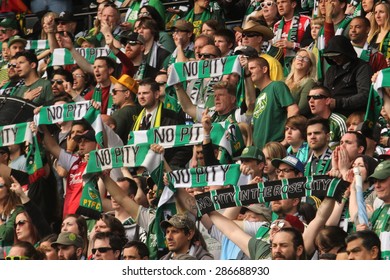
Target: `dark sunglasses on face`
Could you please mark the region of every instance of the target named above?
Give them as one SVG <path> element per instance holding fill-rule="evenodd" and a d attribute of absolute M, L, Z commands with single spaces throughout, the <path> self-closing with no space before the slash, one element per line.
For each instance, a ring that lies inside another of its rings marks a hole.
<path fill-rule="evenodd" d="M 206 53 L 200 53 L 199 56 L 201 58 L 209 59 L 211 58 L 215 58 L 216 56 L 217 55 Z"/>
<path fill-rule="evenodd" d="M 16 68 L 17 65 L 15 64 L 8 63 L 8 68 Z"/>
<path fill-rule="evenodd" d="M 24 225 L 29 221 L 25 220 L 19 220 L 19 221 L 15 223 L 15 227 L 18 226 L 23 226 Z"/>
<path fill-rule="evenodd" d="M 8 256 L 4 259 L 7 260 L 29 260 L 29 257 L 23 256 Z"/>
<path fill-rule="evenodd" d="M 243 33 L 242 35 L 242 39 L 243 38 L 247 37 L 250 38 L 258 36 L 262 36 L 258 33 Z"/>
<path fill-rule="evenodd" d="M 131 46 L 141 45 L 140 44 L 140 43 L 136 41 L 128 41 L 125 43 Z"/>
<path fill-rule="evenodd" d="M 59 79 L 53 79 L 50 81 L 52 85 L 55 83 L 59 84 L 57 85 L 62 85 L 64 81 Z"/>
<path fill-rule="evenodd" d="M 324 95 L 318 94 L 320 95 L 308 95 L 307 98 L 308 102 L 312 97 L 314 100 L 326 99 L 327 97 Z"/>
<path fill-rule="evenodd" d="M 113 95 L 115 95 L 119 92 L 124 92 L 128 90 L 113 89 L 112 92 Z"/>
<path fill-rule="evenodd" d="M 4 187 L 5 187 L 5 185 L 1 183 L 0 184 L 0 189 Z"/>
<path fill-rule="evenodd" d="M 98 248 L 93 248 L 92 250 L 92 254 L 96 254 L 96 251 L 99 251 L 101 253 L 105 253 L 109 251 L 109 250 L 113 250 L 113 248 L 107 247 L 102 247 Z"/>
<path fill-rule="evenodd" d="M 158 82 L 156 83 L 160 86 L 162 86 L 166 85 L 167 82 Z"/>

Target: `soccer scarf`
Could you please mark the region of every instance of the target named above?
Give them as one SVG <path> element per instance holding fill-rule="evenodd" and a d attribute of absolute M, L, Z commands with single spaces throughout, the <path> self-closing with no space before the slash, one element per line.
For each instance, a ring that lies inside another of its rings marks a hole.
<path fill-rule="evenodd" d="M 170 74 L 167 82 L 167 86 L 171 86 L 177 84 L 181 82 L 193 80 L 197 79 L 201 79 L 213 77 L 219 77 L 223 75 L 227 75 L 233 73 L 237 73 L 241 75 L 241 70 L 242 68 L 239 61 L 238 56 L 228 56 L 230 57 L 216 58 L 218 59 L 196 61 L 182 62 L 174 63 Z"/>
<path fill-rule="evenodd" d="M 353 18 L 352 16 L 346 16 L 338 25 L 337 29 L 335 33 L 335 35 L 343 35 L 344 30 L 347 28 Z"/>
<path fill-rule="evenodd" d="M 324 175 L 319 176 L 311 176 L 273 181 L 263 182 L 256 184 L 236 186 L 219 190 L 214 190 L 201 194 L 195 196 L 197 202 L 198 210 L 201 215 L 214 211 L 230 207 L 243 206 L 258 203 L 263 203 L 278 200 L 283 200 L 291 198 L 308 197 L 312 196 L 323 197 L 331 197 L 338 201 L 340 201 L 344 192 L 350 183 L 340 179 L 331 177 Z"/>
<path fill-rule="evenodd" d="M 150 126 L 151 127 L 153 128 L 160 127 L 161 121 L 162 105 L 163 105 L 160 101 L 159 103 L 156 116 L 154 122 L 155 123 Z M 147 110 L 143 109 L 138 116 L 134 124 L 133 131 L 137 131 L 140 130 L 142 121 L 145 115 L 146 115 L 146 111 Z"/>
<path fill-rule="evenodd" d="M 385 37 L 380 44 L 379 49 L 380 52 L 384 54 L 385 58 L 390 58 L 390 32 L 387 32 L 386 36 Z"/>
<path fill-rule="evenodd" d="M 260 7 L 260 1 L 258 0 L 252 0 L 248 6 L 248 8 L 246 10 L 245 15 L 242 22 L 242 27 L 244 27 L 246 21 L 248 16 L 256 10 L 262 9 Z"/>
<path fill-rule="evenodd" d="M 248 184 L 251 179 L 251 175 L 243 175 L 240 170 L 240 164 L 232 164 L 230 165 L 220 165 L 203 167 L 191 168 L 192 169 L 175 170 L 168 173 L 168 179 L 171 184 L 176 188 L 196 188 L 208 186 L 214 186 L 241 185 Z"/>
<path fill-rule="evenodd" d="M 138 17 L 138 13 L 140 8 L 140 1 L 134 0 L 129 6 L 125 16 L 125 22 L 129 22 L 132 23 L 133 26 Z"/>
<path fill-rule="evenodd" d="M 112 115 L 114 111 L 113 105 L 113 101 L 112 96 L 110 93 L 112 92 L 114 88 L 114 84 L 112 82 L 110 85 L 107 110 L 107 115 Z M 94 100 L 99 104 L 101 105 L 102 103 L 102 93 L 101 86 L 99 83 L 94 89 L 93 95 L 92 98 Z"/>
<path fill-rule="evenodd" d="M 355 6 L 356 7 L 354 12 L 352 16 L 352 18 L 356 17 L 357 16 L 361 16 L 362 14 L 362 3 L 357 1 L 351 1 L 351 4 Z"/>
<path fill-rule="evenodd" d="M 331 164 L 331 158 L 332 152 L 333 151 L 328 148 L 326 150 L 321 156 L 318 163 L 317 162 L 316 168 L 314 172 L 312 170 L 312 161 L 314 154 L 310 156 L 306 165 L 304 174 L 305 176 L 314 175 L 322 175 L 327 173 L 329 168 Z"/>
<path fill-rule="evenodd" d="M 50 48 L 48 41 L 49 40 L 28 40 L 25 49 L 28 50 L 45 50 Z"/>
<path fill-rule="evenodd" d="M 113 59 L 116 63 L 120 64 L 121 62 L 109 48 L 75 48 L 89 63 L 93 64 L 97 57 L 103 56 L 107 56 Z M 76 64 L 70 51 L 64 48 L 56 48 L 52 53 L 49 66 L 54 66 L 71 65 Z"/>
<path fill-rule="evenodd" d="M 323 61 L 323 56 L 326 45 L 324 31 L 324 27 L 322 26 L 319 32 L 319 33 L 317 41 L 317 46 L 314 47 L 313 52 L 318 51 L 317 68 L 317 78 L 320 82 L 323 79 L 325 70 L 324 68 Z"/>
<path fill-rule="evenodd" d="M 156 41 L 154 41 L 151 49 L 146 57 L 149 65 L 155 68 L 157 68 L 157 59 L 158 45 Z"/>
<path fill-rule="evenodd" d="M 37 126 L 43 124 L 55 124 L 60 122 L 64 122 L 82 119 L 86 114 L 88 110 L 91 106 L 91 101 L 83 101 L 81 102 L 73 103 L 69 103 L 57 105 L 42 107 L 39 113 L 34 116 L 34 121 Z"/>
<path fill-rule="evenodd" d="M 15 144 L 28 143 L 28 151 L 26 157 L 26 163 L 27 173 L 35 176 L 30 176 L 30 183 L 33 183 L 39 177 L 37 173 L 42 174 L 43 163 L 41 157 L 41 151 L 40 146 L 38 142 L 37 136 L 32 133 L 29 122 L 24 122 L 26 123 L 21 123 L 3 126 L 0 126 L 0 147 L 13 145 Z"/>
<path fill-rule="evenodd" d="M 150 130 L 138 130 L 130 131 L 129 136 L 128 145 L 151 144 L 155 143 L 159 144 L 165 148 L 179 147 L 198 144 L 203 142 L 203 129 L 201 124 L 197 123 L 198 124 L 188 125 L 164 126 L 148 129 Z M 241 132 L 237 123 L 231 123 L 229 119 L 227 122 L 213 123 L 210 135 L 212 143 L 224 148 L 231 156 L 239 156 L 244 147 L 244 143 Z"/>
<path fill-rule="evenodd" d="M 365 121 L 371 122 L 371 128 L 376 123 L 380 115 L 381 110 L 383 105 L 383 87 L 390 87 L 390 68 L 385 68 L 379 72 L 375 83 L 372 84 L 370 89 L 366 111 L 365 117 Z"/>
<path fill-rule="evenodd" d="M 372 51 L 372 47 L 366 42 L 363 47 L 361 52 L 359 58 L 367 62 L 369 62 L 371 53 Z M 357 48 L 359 48 L 358 46 Z"/>
<path fill-rule="evenodd" d="M 25 82 L 24 79 L 20 79 L 14 87 L 7 87 L 10 85 L 11 81 L 7 82 L 0 90 L 0 95 L 6 95 L 13 96 L 13 93 L 22 86 L 23 86 Z"/>
<path fill-rule="evenodd" d="M 300 15 L 294 15 L 288 33 L 287 41 L 298 43 L 298 32 Z M 289 74 L 291 66 L 292 61 L 296 54 L 294 50 L 286 50 L 284 58 L 284 63 L 283 68 L 285 77 Z M 283 16 L 280 21 L 276 35 L 274 40 L 278 40 L 282 39 L 283 30 L 285 23 L 285 19 Z"/>

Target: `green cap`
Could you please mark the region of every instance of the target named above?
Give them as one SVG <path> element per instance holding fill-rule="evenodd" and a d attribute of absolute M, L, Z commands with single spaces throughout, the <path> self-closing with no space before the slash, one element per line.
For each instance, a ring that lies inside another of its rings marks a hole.
<path fill-rule="evenodd" d="M 375 168 L 375 169 L 373 174 L 368 178 L 372 179 L 370 178 L 381 180 L 388 179 L 386 178 L 390 177 L 390 160 L 386 160 L 382 162 Z"/>
<path fill-rule="evenodd" d="M 76 247 L 77 248 L 82 248 L 84 243 L 82 237 L 74 233 L 70 232 L 61 232 L 58 237 L 56 241 L 51 244 L 52 247 L 56 249 L 57 245 L 63 245 L 68 246 L 72 245 Z"/>
<path fill-rule="evenodd" d="M 15 43 L 17 42 L 21 42 L 24 46 L 25 48 L 27 44 L 27 40 L 17 35 L 14 36 L 10 38 L 9 37 L 8 46 L 9 47 Z"/>
<path fill-rule="evenodd" d="M 254 146 L 249 146 L 243 149 L 240 159 L 253 159 L 257 160 L 261 162 L 265 162 L 265 157 L 262 151 L 256 147 Z"/>
<path fill-rule="evenodd" d="M 18 24 L 16 20 L 11 18 L 4 18 L 4 19 L 0 21 L 0 26 L 8 29 L 18 29 Z"/>

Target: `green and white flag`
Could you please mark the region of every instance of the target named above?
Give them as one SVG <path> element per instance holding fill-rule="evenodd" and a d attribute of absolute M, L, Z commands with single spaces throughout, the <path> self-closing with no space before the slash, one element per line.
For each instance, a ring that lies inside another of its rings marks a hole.
<path fill-rule="evenodd" d="M 263 203 L 278 200 L 282 200 L 292 198 L 308 197 L 312 196 L 321 197 L 332 197 L 337 201 L 341 201 L 342 196 L 350 183 L 337 178 L 331 177 L 324 175 L 311 176 L 273 181 L 263 182 L 256 184 L 235 186 L 231 188 L 227 188 L 203 193 L 195 196 L 198 206 L 198 210 L 202 215 L 212 211 L 230 207 L 243 206 L 258 203 Z"/>
<path fill-rule="evenodd" d="M 383 105 L 383 87 L 390 87 L 390 68 L 386 68 L 378 72 L 377 80 L 372 84 L 370 89 L 367 107 L 365 116 L 365 120 L 370 121 L 372 126 L 376 123 L 380 115 L 381 110 Z"/>
<path fill-rule="evenodd" d="M 232 164 L 230 165 L 221 165 L 201 167 L 179 170 L 175 170 L 168 173 L 168 178 L 170 183 L 176 188 L 196 188 L 208 186 L 218 186 L 237 185 L 241 185 L 248 184 L 252 176 L 247 175 L 243 175 L 240 170 L 240 164 Z"/>
<path fill-rule="evenodd" d="M 241 70 L 242 68 L 239 61 L 238 56 L 229 56 L 210 60 L 205 60 L 184 62 L 180 62 L 174 63 L 170 74 L 167 82 L 167 86 L 171 86 L 178 83 L 191 80 L 207 78 L 214 77 L 219 77 L 233 73 L 242 74 Z"/>
<path fill-rule="evenodd" d="M 3 126 L 0 126 L 0 147 L 13 145 L 14 144 L 18 144 L 26 142 L 30 143 L 33 143 L 32 137 L 33 138 L 32 132 L 29 126 L 29 123 L 25 122 L 27 123 L 21 123 Z"/>
<path fill-rule="evenodd" d="M 119 60 L 109 48 L 75 48 L 91 65 L 95 61 L 97 57 L 103 56 L 107 56 L 113 58 L 116 63 L 120 63 Z M 74 60 L 70 51 L 64 48 L 58 48 L 54 50 L 52 56 L 51 54 L 51 59 L 50 66 L 63 65 L 69 65 L 76 64 L 75 60 Z"/>
<path fill-rule="evenodd" d="M 50 49 L 50 48 L 48 40 L 28 40 L 25 49 L 28 50 L 43 50 Z"/>
<path fill-rule="evenodd" d="M 129 135 L 128 145 L 143 144 L 151 144 L 155 143 L 159 144 L 165 148 L 179 147 L 183 146 L 200 144 L 203 140 L 203 130 L 201 124 L 194 124 L 191 125 L 164 126 L 147 130 L 131 131 Z M 244 148 L 241 132 L 237 123 L 231 123 L 228 121 L 226 122 L 212 123 L 212 127 L 210 135 L 212 143 L 224 148 L 230 155 L 234 156 Z"/>
<path fill-rule="evenodd" d="M 83 117 L 91 126 L 94 129 L 96 141 L 100 147 L 104 147 L 103 130 L 103 123 L 101 117 L 100 110 L 95 109 L 93 106 L 90 106 L 88 110 L 84 116 Z"/>
<path fill-rule="evenodd" d="M 47 124 L 52 124 L 69 121 L 78 120 L 82 119 L 87 113 L 88 109 L 92 106 L 90 101 L 83 101 L 81 102 L 73 103 L 69 103 L 57 105 L 42 107 L 39 113 L 34 116 L 34 121 L 36 125 Z"/>

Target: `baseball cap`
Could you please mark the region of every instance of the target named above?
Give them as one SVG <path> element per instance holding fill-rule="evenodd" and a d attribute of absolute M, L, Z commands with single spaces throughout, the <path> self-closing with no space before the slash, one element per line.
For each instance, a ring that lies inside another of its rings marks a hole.
<path fill-rule="evenodd" d="M 302 233 L 304 232 L 305 227 L 303 223 L 298 217 L 291 215 L 286 215 L 283 219 L 290 223 L 292 227 L 298 230 Z"/>
<path fill-rule="evenodd" d="M 243 207 L 255 213 L 263 216 L 267 221 L 271 221 L 272 219 L 272 214 L 271 209 L 267 207 L 264 204 L 260 203 L 256 203 L 258 204 L 253 204 Z"/>
<path fill-rule="evenodd" d="M 8 29 L 18 29 L 18 24 L 16 20 L 12 18 L 5 18 L 0 21 L 0 26 Z"/>
<path fill-rule="evenodd" d="M 61 232 L 58 237 L 56 241 L 51 244 L 52 247 L 55 248 L 59 245 L 64 245 L 68 246 L 73 245 L 77 248 L 82 248 L 84 243 L 82 237 L 74 233 L 70 232 Z"/>
<path fill-rule="evenodd" d="M 9 47 L 15 43 L 17 42 L 21 42 L 24 46 L 24 48 L 27 44 L 27 40 L 17 35 L 14 36 L 10 38 L 9 37 L 8 46 Z"/>
<path fill-rule="evenodd" d="M 190 32 L 192 33 L 194 28 L 192 23 L 189 22 L 183 19 L 180 19 L 175 22 L 172 28 L 173 29 L 177 29 L 181 31 L 185 31 Z"/>
<path fill-rule="evenodd" d="M 100 43 L 96 37 L 97 36 L 89 36 L 85 37 L 79 37 L 76 42 L 77 42 L 78 45 L 81 46 L 83 42 L 87 41 L 88 42 L 92 44 L 96 47 L 99 47 L 100 45 Z"/>
<path fill-rule="evenodd" d="M 249 147 L 245 147 L 241 154 L 240 159 L 255 159 L 261 162 L 265 162 L 265 157 L 262 151 L 256 147 L 254 146 L 247 146 Z"/>
<path fill-rule="evenodd" d="M 136 94 L 138 91 L 138 83 L 133 78 L 126 74 L 124 74 L 118 79 L 114 78 L 116 77 L 111 76 L 110 78 L 112 83 L 118 83 L 124 86 L 132 92 Z"/>
<path fill-rule="evenodd" d="M 388 178 L 389 176 L 390 178 L 390 160 L 386 160 L 382 162 L 375 168 L 373 175 L 369 176 L 369 179 L 374 179 L 383 180 Z"/>
<path fill-rule="evenodd" d="M 282 159 L 273 159 L 271 162 L 274 167 L 279 168 L 279 165 L 282 163 L 288 164 L 289 165 L 298 171 L 302 173 L 304 173 L 304 166 L 302 162 L 300 160 L 293 156 L 289 155 Z"/>
<path fill-rule="evenodd" d="M 58 18 L 55 19 L 55 21 L 58 25 L 58 22 L 67 22 L 65 23 L 71 22 L 75 22 L 76 20 L 74 18 L 73 13 L 72 13 L 69 11 L 64 11 L 60 13 Z"/>
<path fill-rule="evenodd" d="M 172 226 L 179 229 L 184 229 L 186 228 L 190 230 L 195 230 L 195 225 L 194 221 L 190 219 L 188 215 L 182 214 L 175 214 L 175 215 L 171 217 L 168 221 L 163 221 L 160 223 L 161 227 L 164 231 L 169 227 Z"/>
<path fill-rule="evenodd" d="M 125 45 L 128 43 L 139 43 L 143 45 L 145 44 L 145 40 L 143 36 L 140 34 L 136 32 L 132 32 L 132 33 L 123 34 L 120 36 L 121 38 L 120 40 L 121 44 Z"/>
<path fill-rule="evenodd" d="M 92 129 L 86 131 L 82 134 L 79 134 L 74 136 L 74 140 L 76 141 L 80 141 L 81 139 L 85 139 L 96 142 L 95 133 Z"/>
<path fill-rule="evenodd" d="M 257 50 L 252 47 L 248 46 L 237 46 L 234 50 L 234 55 L 239 55 L 241 54 L 251 58 L 259 57 Z"/>

